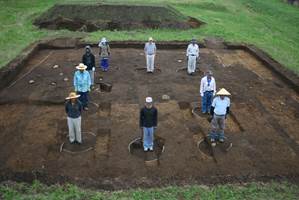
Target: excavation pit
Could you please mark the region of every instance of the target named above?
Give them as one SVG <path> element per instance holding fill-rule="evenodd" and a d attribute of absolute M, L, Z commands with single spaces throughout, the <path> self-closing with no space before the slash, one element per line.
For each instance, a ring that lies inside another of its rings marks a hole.
<path fill-rule="evenodd" d="M 152 165 L 150 164 L 156 165 L 160 157 L 165 150 L 165 139 L 162 138 L 158 136 L 155 136 L 154 143 L 154 150 L 153 152 L 147 151 L 149 152 L 144 152 L 142 139 L 141 138 L 137 138 L 131 141 L 128 146 L 129 153 L 139 158 L 144 159 L 144 160 L 146 163 L 147 164 Z"/>
<path fill-rule="evenodd" d="M 185 16 L 170 6 L 153 6 L 149 5 L 147 6 L 135 5 L 101 4 L 57 4 L 44 13 L 34 21 L 35 25 L 41 28 L 54 29 L 67 29 L 73 31 L 81 31 L 90 32 L 100 30 L 121 30 L 142 29 L 146 28 L 155 29 L 161 28 L 180 29 L 185 29 L 196 28 L 203 24 L 203 23 L 194 18 Z"/>
<path fill-rule="evenodd" d="M 270 58 L 251 46 L 229 45 L 222 49 L 202 48 L 200 71 L 207 65 L 212 70 L 217 83 L 218 88 L 225 87 L 231 94 L 231 113 L 227 119 L 227 126 L 225 132 L 233 146 L 228 153 L 221 149 L 221 143 L 215 147 L 215 156 L 211 157 L 204 145 L 198 147 L 197 142 L 210 131 L 210 124 L 205 116 L 193 117 L 190 111 L 195 107 L 200 107 L 199 83 L 201 76 L 194 77 L 175 72 L 183 65 L 176 58 L 181 58 L 187 46 L 176 42 L 157 42 L 158 49 L 155 63 L 163 72 L 156 76 L 135 72 L 136 66 L 145 66 L 145 58 L 138 56 L 143 52 L 144 42 L 135 42 L 111 43 L 111 66 L 122 66 L 117 70 L 112 70 L 106 73 L 101 72 L 97 63 L 95 77 L 102 77 L 102 82 L 113 83 L 112 92 L 99 92 L 91 89 L 90 100 L 98 105 L 97 112 L 87 111 L 82 113 L 82 129 L 91 131 L 97 135 L 93 149 L 84 153 L 59 153 L 60 144 L 67 141 L 67 123 L 64 108 L 65 97 L 74 90 L 72 80 L 76 66 L 80 63 L 85 44 L 74 40 L 58 39 L 60 40 L 39 43 L 27 58 L 25 62 L 21 56 L 9 66 L 0 70 L 0 114 L 0 179 L 5 180 L 16 177 L 20 172 L 27 173 L 38 170 L 43 166 L 48 178 L 32 177 L 49 184 L 60 182 L 63 175 L 65 181 L 97 188 L 123 189 L 135 187 L 144 187 L 186 183 L 191 184 L 196 183 L 205 184 L 241 182 L 253 180 L 264 180 L 265 176 L 270 180 L 281 177 L 296 181 L 299 173 L 298 157 L 299 153 L 298 116 L 299 99 L 295 75 L 279 73 L 279 66 L 269 63 Z M 128 144 L 136 134 L 131 131 L 139 127 L 139 112 L 147 96 L 152 96 L 159 113 L 156 133 L 167 140 L 165 151 L 161 155 L 158 160 L 147 162 L 158 156 L 149 152 L 145 157 L 141 149 L 136 149 L 134 156 L 128 152 Z M 97 44 L 90 44 L 98 61 Z M 166 101 L 161 98 L 165 94 L 171 98 Z M 138 180 L 144 176 L 143 183 L 130 180 Z M 28 84 L 31 79 L 35 80 L 35 84 Z M 50 85 L 51 81 L 57 83 L 55 87 Z M 64 77 L 68 77 L 69 81 L 63 81 Z M 222 63 L 231 67 L 223 67 Z M 283 68 L 282 73 L 288 71 Z M 55 64 L 58 68 L 52 69 Z"/>
<path fill-rule="evenodd" d="M 226 152 L 230 151 L 233 146 L 233 145 L 229 140 L 227 137 L 223 143 L 219 142 L 216 142 L 216 146 L 214 147 L 212 147 L 211 143 L 210 143 L 208 138 L 204 138 L 199 141 L 198 141 L 197 145 L 201 152 L 202 152 L 207 155 L 212 157 L 215 152 L 213 152 L 212 148 L 219 148 L 222 152 Z"/>
<path fill-rule="evenodd" d="M 101 82 L 97 82 L 95 83 L 100 85 L 100 91 L 107 92 L 111 92 L 112 88 L 112 84 L 110 83 Z"/>
<path fill-rule="evenodd" d="M 66 138 L 65 142 L 62 143 L 60 147 L 60 152 L 65 152 L 71 154 L 75 154 L 84 153 L 93 150 L 96 143 L 96 136 L 94 133 L 90 132 L 82 132 L 82 143 L 80 144 L 76 144 L 78 143 L 71 144 L 68 137 Z"/>
<path fill-rule="evenodd" d="M 191 106 L 189 102 L 181 101 L 179 103 L 178 101 L 179 108 L 182 110 L 190 109 Z"/>
<path fill-rule="evenodd" d="M 213 151 L 211 145 L 210 145 L 208 141 L 207 143 L 207 139 L 203 138 L 201 140 L 197 142 L 197 147 L 199 148 L 200 152 L 201 152 L 205 155 L 209 157 L 213 157 Z"/>

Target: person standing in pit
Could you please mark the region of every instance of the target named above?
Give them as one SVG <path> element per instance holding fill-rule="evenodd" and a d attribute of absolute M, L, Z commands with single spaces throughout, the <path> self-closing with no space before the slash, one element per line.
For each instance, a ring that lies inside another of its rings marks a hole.
<path fill-rule="evenodd" d="M 201 109 L 203 114 L 210 113 L 210 110 L 213 98 L 216 92 L 216 83 L 211 71 L 209 69 L 206 73 L 206 77 L 205 75 L 201 80 L 200 86 L 201 104 Z"/>
<path fill-rule="evenodd" d="M 71 92 L 67 98 L 66 99 L 65 107 L 65 111 L 67 115 L 67 121 L 69 133 L 69 140 L 71 144 L 77 143 L 80 144 L 82 143 L 81 130 L 81 118 L 82 106 L 81 102 L 76 98 L 80 97 L 80 95 L 77 95 L 75 92 Z"/>
<path fill-rule="evenodd" d="M 94 81 L 95 67 L 95 57 L 92 53 L 91 51 L 91 47 L 90 46 L 86 46 L 85 49 L 85 53 L 82 58 L 82 63 L 87 66 L 87 71 L 89 72 L 91 80 L 91 87 L 95 86 L 94 85 Z"/>
<path fill-rule="evenodd" d="M 80 95 L 79 99 L 82 104 L 84 110 L 88 110 L 88 97 L 91 86 L 91 81 L 89 73 L 86 71 L 87 67 L 87 66 L 82 63 L 80 63 L 76 68 L 77 70 L 74 75 L 74 86 L 76 93 Z"/>
<path fill-rule="evenodd" d="M 212 146 L 215 146 L 217 140 L 222 143 L 224 142 L 225 138 L 224 132 L 225 126 L 225 121 L 229 113 L 230 105 L 230 97 L 229 99 L 230 94 L 226 89 L 222 88 L 215 94 L 217 95 L 213 100 L 210 113 L 213 117 L 211 124 L 212 128 L 210 133 L 209 136 Z"/>
<path fill-rule="evenodd" d="M 104 36 L 99 43 L 99 49 L 100 61 L 100 65 L 102 69 L 103 72 L 107 72 L 109 68 L 109 58 L 111 53 L 110 52 L 110 47 L 106 38 Z"/>
<path fill-rule="evenodd" d="M 145 44 L 144 51 L 146 59 L 147 72 L 149 73 L 153 73 L 154 71 L 154 64 L 156 52 L 156 48 L 157 49 L 152 37 L 150 37 L 148 42 Z"/>
<path fill-rule="evenodd" d="M 191 44 L 188 45 L 186 54 L 188 61 L 187 72 L 189 75 L 193 75 L 195 73 L 196 69 L 196 63 L 199 58 L 199 47 L 196 43 L 196 40 L 194 38 L 191 40 Z"/>
<path fill-rule="evenodd" d="M 153 100 L 151 97 L 147 97 L 146 99 L 145 106 L 141 109 L 140 114 L 140 126 L 143 130 L 143 147 L 145 152 L 149 150 L 152 151 L 153 151 L 154 145 L 154 131 L 156 128 L 157 127 L 158 113 L 157 109 L 153 106 Z"/>

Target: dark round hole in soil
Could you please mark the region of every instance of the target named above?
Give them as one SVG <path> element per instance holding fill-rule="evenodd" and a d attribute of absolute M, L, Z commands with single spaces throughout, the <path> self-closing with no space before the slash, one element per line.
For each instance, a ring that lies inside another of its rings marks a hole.
<path fill-rule="evenodd" d="M 100 91 L 103 92 L 111 92 L 113 85 L 110 83 L 100 81 L 96 81 L 94 82 L 100 86 Z"/>
<path fill-rule="evenodd" d="M 96 141 L 96 136 L 94 133 L 90 132 L 82 132 L 82 143 L 80 144 L 71 144 L 69 140 L 69 137 L 65 138 L 65 141 L 61 144 L 60 148 L 60 152 L 64 152 L 74 154 L 79 153 L 83 153 L 91 150 L 94 148 Z M 69 134 L 67 133 L 66 133 L 67 135 Z"/>
<path fill-rule="evenodd" d="M 183 110 L 189 109 L 191 105 L 190 104 L 189 102 L 181 101 L 179 103 L 178 101 L 179 108 Z"/>
<path fill-rule="evenodd" d="M 212 149 L 210 148 L 212 148 L 208 142 L 207 139 L 203 139 L 205 138 L 201 139 L 200 142 L 199 140 L 197 144 L 200 151 L 206 155 L 212 157 L 213 155 Z"/>
<path fill-rule="evenodd" d="M 136 5 L 106 4 L 86 3 L 84 4 L 58 4 L 51 8 L 40 16 L 34 21 L 35 25 L 41 28 L 54 29 L 67 29 L 73 31 L 85 31 L 89 32 L 99 30 L 122 30 L 141 29 L 148 28 L 152 29 L 161 28 L 184 29 L 196 28 L 205 23 L 193 18 L 185 16 L 170 6 Z"/>
<path fill-rule="evenodd" d="M 137 138 L 131 141 L 129 144 L 128 148 L 130 153 L 133 155 L 143 159 L 146 161 L 158 159 L 162 154 L 164 151 L 165 139 L 161 137 L 157 136 L 155 136 L 154 143 L 154 151 L 152 156 L 148 157 L 146 154 L 143 149 L 143 143 L 141 138 Z"/>

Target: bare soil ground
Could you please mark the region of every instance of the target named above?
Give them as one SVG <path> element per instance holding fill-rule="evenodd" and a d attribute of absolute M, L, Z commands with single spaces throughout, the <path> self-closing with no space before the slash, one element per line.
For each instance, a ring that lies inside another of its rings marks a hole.
<path fill-rule="evenodd" d="M 198 20 L 197 19 L 185 16 L 170 6 L 153 6 L 149 5 L 145 6 L 139 5 L 133 5 L 93 4 L 89 5 L 79 4 L 58 4 L 48 10 L 35 20 L 34 24 L 41 28 L 54 29 L 68 29 L 74 31 L 87 31 L 89 32 L 99 30 L 124 30 L 150 28 L 154 29 L 157 28 L 165 28 L 186 29 L 199 27 L 203 23 Z"/>
<path fill-rule="evenodd" d="M 156 59 L 156 66 L 162 71 L 149 75 L 143 70 L 135 70 L 146 65 L 142 49 L 112 48 L 111 67 L 110 72 L 104 73 L 97 68 L 96 79 L 113 84 L 111 92 L 100 92 L 98 83 L 91 94 L 90 110 L 83 113 L 83 131 L 95 134 L 96 142 L 88 140 L 93 150 L 82 153 L 71 154 L 60 150 L 61 143 L 67 142 L 67 128 L 63 102 L 65 97 L 72 89 L 72 79 L 76 65 L 80 62 L 84 49 L 52 50 L 41 50 L 28 61 L 15 84 L 2 90 L 0 96 L 0 160 L 1 180 L 8 179 L 27 181 L 37 178 L 47 183 L 68 181 L 80 184 L 108 189 L 127 188 L 137 186 L 153 186 L 177 183 L 186 184 L 195 182 L 214 183 L 284 178 L 298 182 L 299 168 L 299 95 L 254 57 L 242 50 L 201 49 L 201 59 L 199 63 L 199 72 L 193 76 L 188 76 L 185 71 L 175 72 L 186 65 L 185 49 L 159 50 Z M 203 71 L 208 68 L 213 70 L 218 88 L 224 87 L 232 93 L 232 114 L 228 117 L 226 133 L 233 146 L 227 153 L 216 147 L 212 157 L 207 146 L 197 144 L 209 130 L 210 126 L 206 116 L 193 117 L 191 111 L 192 105 L 200 105 L 199 86 Z M 128 144 L 141 134 L 138 125 L 139 111 L 146 96 L 152 96 L 159 111 L 159 122 L 156 134 L 164 139 L 165 150 L 160 157 L 158 165 L 148 166 L 141 157 L 129 153 Z M 161 99 L 164 94 L 169 95 L 170 100 Z M 22 79 L 18 79 L 32 69 L 30 73 Z M 56 69 L 52 68 L 56 64 L 60 66 Z M 34 84 L 29 84 L 29 80 L 34 80 Z M 97 55 L 97 49 L 92 50 Z"/>

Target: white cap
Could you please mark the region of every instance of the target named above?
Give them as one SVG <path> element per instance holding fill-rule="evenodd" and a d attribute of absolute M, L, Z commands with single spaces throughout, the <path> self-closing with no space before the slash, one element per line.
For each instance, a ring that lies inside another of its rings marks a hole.
<path fill-rule="evenodd" d="M 146 103 L 152 103 L 153 101 L 152 97 L 146 97 Z"/>
<path fill-rule="evenodd" d="M 153 38 L 151 37 L 150 36 L 148 40 L 150 41 L 153 41 Z"/>

